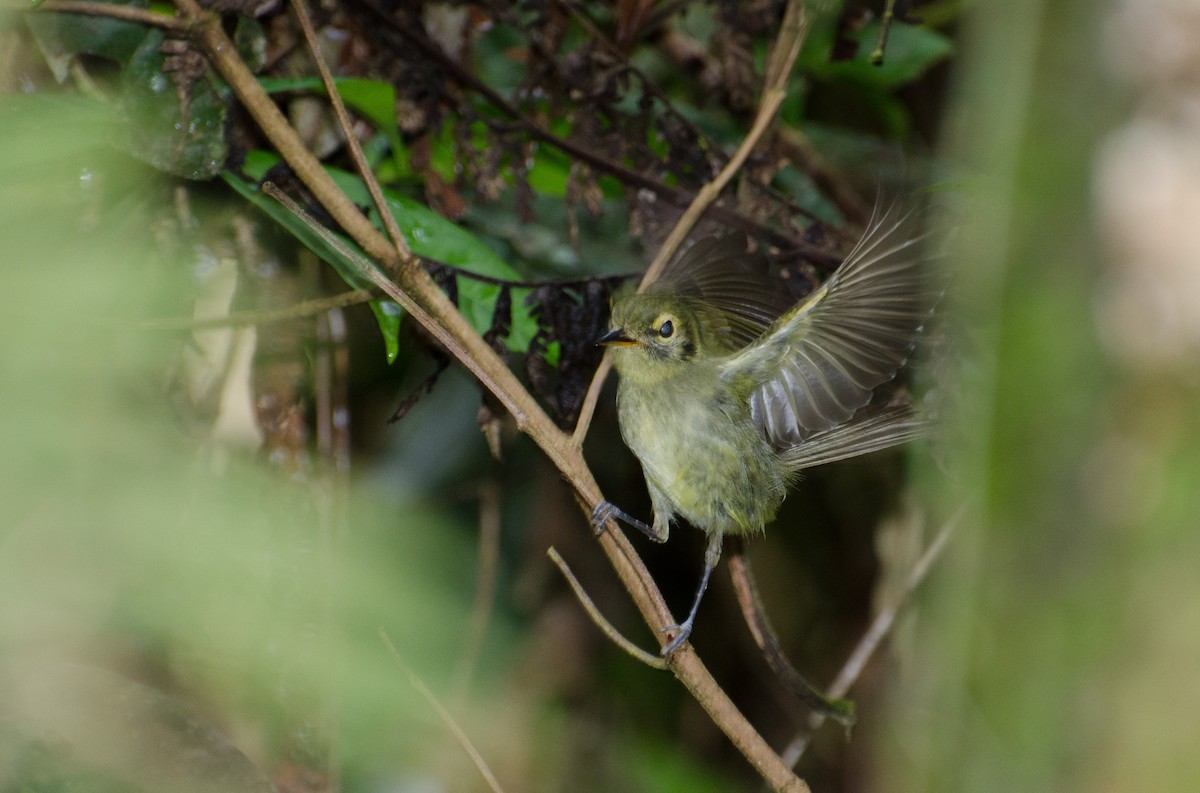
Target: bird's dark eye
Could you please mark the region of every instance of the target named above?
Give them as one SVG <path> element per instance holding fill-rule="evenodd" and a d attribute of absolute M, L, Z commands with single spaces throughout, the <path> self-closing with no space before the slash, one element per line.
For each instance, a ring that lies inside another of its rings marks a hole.
<path fill-rule="evenodd" d="M 670 320 L 666 320 L 661 325 L 658 330 L 659 335 L 663 338 L 669 338 L 674 332 L 673 324 Z"/>

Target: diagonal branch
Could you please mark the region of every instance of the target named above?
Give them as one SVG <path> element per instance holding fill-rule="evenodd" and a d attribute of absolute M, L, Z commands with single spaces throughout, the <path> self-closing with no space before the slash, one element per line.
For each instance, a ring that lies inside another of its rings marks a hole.
<path fill-rule="evenodd" d="M 361 273 L 409 312 L 493 393 L 515 419 L 518 427 L 534 440 L 576 490 L 588 510 L 601 501 L 600 491 L 577 446 L 556 426 L 490 346 L 471 327 L 411 254 L 401 252 L 372 226 L 368 219 L 343 195 L 239 57 L 235 46 L 222 29 L 219 17 L 202 10 L 195 0 L 174 0 L 177 7 L 190 26 L 196 41 L 273 145 L 324 208 L 388 276 L 371 264 Z M 768 783 L 776 790 L 800 792 L 808 790 L 739 712 L 690 646 L 686 645 L 671 658 L 671 670 Z M 649 573 L 620 530 L 609 530 L 598 541 L 648 624 L 655 630 L 674 621 Z"/>
<path fill-rule="evenodd" d="M 813 712 L 835 719 L 849 732 L 856 720 L 854 703 L 848 700 L 829 699 L 816 690 L 794 667 L 787 658 L 765 611 L 745 548 L 743 537 L 731 537 L 729 544 L 734 547 L 728 555 L 728 564 L 737 599 L 753 638 L 770 667 L 789 692 Z"/>
<path fill-rule="evenodd" d="M 316 65 L 356 168 L 362 177 L 387 231 L 388 236 L 400 257 L 412 257 L 411 252 L 382 194 L 382 190 L 367 161 L 353 128 L 347 109 L 325 59 L 322 55 L 316 33 L 303 0 L 290 0 L 311 55 Z"/>

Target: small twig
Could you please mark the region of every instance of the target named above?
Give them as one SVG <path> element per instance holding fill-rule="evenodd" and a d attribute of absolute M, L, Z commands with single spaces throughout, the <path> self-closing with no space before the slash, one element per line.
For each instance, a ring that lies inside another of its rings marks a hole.
<path fill-rule="evenodd" d="M 858 678 L 875 651 L 890 631 L 901 609 L 909 597 L 925 578 L 934 562 L 943 550 L 966 510 L 965 504 L 948 519 L 910 571 L 903 588 L 888 604 L 882 607 L 846 661 L 828 690 L 828 696 L 842 698 Z M 794 767 L 806 749 L 814 732 L 823 722 L 824 718 L 822 714 L 814 712 L 810 717 L 807 730 L 795 738 L 781 755 L 789 768 Z"/>
<path fill-rule="evenodd" d="M 702 186 L 659 249 L 658 253 L 647 269 L 639 288 L 643 290 L 657 279 L 701 216 L 719 196 L 721 192 L 741 167 L 765 132 L 786 96 L 786 92 L 770 89 L 764 97 L 763 102 L 750 131 L 740 146 L 723 169 L 714 179 Z"/>
<path fill-rule="evenodd" d="M 752 127 L 732 157 L 716 178 L 703 186 L 675 225 L 645 273 L 639 288 L 643 290 L 656 280 L 701 216 L 741 168 L 774 119 L 787 94 L 788 79 L 810 24 L 810 17 L 806 12 L 804 0 L 789 0 L 779 32 L 767 63 L 763 96 Z"/>
<path fill-rule="evenodd" d="M 746 622 L 757 645 L 775 674 L 789 691 L 815 713 L 819 713 L 837 720 L 848 732 L 856 720 L 853 701 L 840 699 L 829 699 L 816 690 L 793 666 L 787 658 L 764 609 L 745 549 L 745 544 L 741 537 L 730 537 L 731 552 L 728 556 L 728 564 L 735 591 Z"/>
<path fill-rule="evenodd" d="M 587 613 L 600 630 L 615 644 L 634 658 L 651 667 L 664 670 L 668 668 L 666 660 L 659 655 L 643 650 L 621 634 L 601 613 L 555 548 L 549 547 L 547 554 L 564 576 Z"/>
<path fill-rule="evenodd" d="M 300 302 L 284 308 L 230 313 L 221 317 L 200 319 L 192 318 L 168 318 L 143 320 L 135 323 L 136 329 L 144 331 L 190 331 L 229 327 L 258 326 L 319 315 L 331 310 L 348 307 L 381 298 L 382 292 L 370 289 L 360 289 L 340 293 L 332 296 Z"/>
<path fill-rule="evenodd" d="M 409 682 L 426 700 L 438 715 L 473 762 L 480 774 L 495 793 L 503 793 L 503 789 L 480 753 L 457 722 L 431 691 L 404 662 L 387 635 L 383 628 L 379 628 L 379 634 L 393 662 L 404 672 Z"/>
<path fill-rule="evenodd" d="M 895 0 L 887 0 L 881 19 L 879 31 L 875 48 L 869 56 L 869 60 L 872 65 L 881 66 L 884 60 L 884 52 L 892 21 L 894 17 L 894 12 Z"/>
<path fill-rule="evenodd" d="M 84 2 L 80 0 L 47 0 L 39 5 L 33 6 L 32 10 L 43 12 L 75 14 L 107 17 L 180 32 L 188 30 L 189 24 L 187 20 L 142 8 L 99 2 Z"/>
<path fill-rule="evenodd" d="M 499 563 L 499 547 L 501 523 L 501 489 L 494 479 L 489 478 L 480 483 L 478 489 L 479 513 L 479 557 L 477 565 L 476 583 L 463 650 L 455 676 L 452 701 L 460 705 L 465 700 L 480 656 L 495 600 Z"/>
<path fill-rule="evenodd" d="M 611 356 L 606 353 L 593 376 L 592 380 L 581 404 L 578 418 L 571 439 L 572 443 L 577 447 L 581 447 L 584 441 L 600 397 L 606 379 L 612 368 Z"/>

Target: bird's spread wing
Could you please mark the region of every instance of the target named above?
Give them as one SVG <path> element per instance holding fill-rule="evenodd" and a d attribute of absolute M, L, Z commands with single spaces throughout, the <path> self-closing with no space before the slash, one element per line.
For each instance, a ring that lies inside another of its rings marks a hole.
<path fill-rule="evenodd" d="M 749 399 L 752 416 L 766 438 L 782 450 L 844 423 L 870 400 L 873 389 L 893 378 L 906 359 L 928 311 L 919 271 L 918 244 L 919 213 L 894 208 L 876 214 L 863 237 L 839 268 L 820 288 L 776 321 L 759 340 L 729 358 L 722 368 L 725 378 L 752 384 Z"/>
<path fill-rule="evenodd" d="M 728 344 L 733 349 L 741 348 L 758 338 L 792 303 L 782 291 L 772 287 L 767 259 L 762 254 L 749 252 L 745 234 L 733 234 L 721 237 L 708 237 L 701 239 L 669 265 L 652 289 L 660 289 L 674 296 L 694 301 L 704 307 L 717 310 L 723 321 Z"/>
<path fill-rule="evenodd" d="M 852 421 L 812 435 L 803 443 L 786 448 L 780 456 L 789 471 L 794 471 L 843 460 L 887 448 L 925 436 L 930 428 L 929 422 L 919 417 L 911 406 L 902 405 L 880 409 L 864 417 L 856 415 Z"/>

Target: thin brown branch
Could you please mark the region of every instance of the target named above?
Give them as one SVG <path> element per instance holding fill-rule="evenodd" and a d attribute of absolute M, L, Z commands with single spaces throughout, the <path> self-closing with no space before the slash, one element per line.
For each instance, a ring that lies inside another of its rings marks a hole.
<path fill-rule="evenodd" d="M 745 620 L 758 647 L 776 675 L 793 696 L 813 711 L 834 719 L 849 730 L 855 722 L 854 704 L 847 700 L 831 700 L 820 693 L 795 669 L 786 656 L 764 609 L 745 549 L 745 543 L 742 537 L 731 537 L 729 544 L 733 546 L 732 552 L 728 554 L 728 564 L 736 595 Z"/>
<path fill-rule="evenodd" d="M 660 656 L 643 650 L 623 635 L 604 617 L 556 549 L 552 547 L 548 549 L 547 554 L 566 579 L 580 603 L 594 623 L 612 642 L 634 658 L 649 666 L 659 669 L 667 669 L 667 661 Z"/>
<path fill-rule="evenodd" d="M 107 17 L 175 31 L 185 31 L 189 24 L 187 20 L 142 8 L 98 2 L 86 2 L 79 0 L 47 0 L 31 9 L 41 12 L 76 14 Z"/>
<path fill-rule="evenodd" d="M 701 187 L 692 202 L 684 212 L 660 248 L 641 281 L 639 290 L 643 290 L 660 276 L 668 261 L 672 258 L 695 224 L 716 199 L 740 169 L 767 129 L 786 96 L 786 91 L 769 89 L 765 94 L 752 128 L 728 163 L 715 178 Z"/>
<path fill-rule="evenodd" d="M 273 145 L 321 205 L 392 280 L 371 264 L 361 273 L 395 300 L 490 390 L 515 419 L 518 427 L 534 440 L 574 488 L 588 511 L 602 500 L 599 489 L 579 450 L 565 433 L 561 432 L 490 346 L 474 330 L 423 269 L 416 257 L 402 256 L 338 188 L 240 58 L 216 16 L 202 10 L 194 0 L 175 0 L 178 9 L 193 27 L 196 41 Z M 721 730 L 774 789 L 784 791 L 808 790 L 742 715 L 688 644 L 670 659 L 670 668 Z M 616 529 L 602 533 L 598 542 L 649 626 L 656 631 L 674 622 L 656 585 L 624 535 Z"/>
<path fill-rule="evenodd" d="M 571 439 L 574 446 L 581 447 L 584 441 L 604 386 L 605 381 L 611 370 L 612 366 L 611 356 L 606 353 L 593 376 L 592 380 L 581 404 L 578 418 Z"/>
<path fill-rule="evenodd" d="M 773 121 L 787 94 L 788 79 L 811 22 L 803 0 L 789 0 L 781 27 L 767 64 L 763 96 L 752 127 L 733 156 L 718 175 L 700 189 L 664 242 L 642 279 L 640 289 L 644 289 L 656 280 L 701 216 L 713 203 L 743 165 Z"/>
<path fill-rule="evenodd" d="M 893 627 L 900 611 L 911 595 L 926 577 L 934 562 L 941 554 L 966 510 L 964 505 L 946 521 L 910 571 L 902 590 L 887 604 L 881 608 L 829 687 L 828 696 L 837 698 L 844 697 L 859 677 L 876 650 Z M 809 719 L 806 731 L 796 737 L 783 752 L 783 758 L 789 767 L 794 767 L 806 749 L 814 732 L 823 722 L 824 718 L 822 714 L 814 712 Z"/>
<path fill-rule="evenodd" d="M 392 242 L 401 258 L 411 257 L 411 252 L 387 204 L 378 181 L 368 163 L 355 133 L 351 118 L 320 48 L 318 38 L 303 0 L 292 0 L 292 6 L 306 41 L 311 57 L 316 65 L 358 173 L 365 183 Z"/>
<path fill-rule="evenodd" d="M 360 289 L 340 293 L 332 296 L 305 301 L 282 308 L 256 311 L 236 312 L 215 318 L 168 318 L 143 320 L 135 323 L 136 329 L 147 331 L 190 331 L 229 327 L 258 326 L 319 315 L 329 311 L 368 302 L 382 297 L 382 292 L 369 289 Z"/>
<path fill-rule="evenodd" d="M 393 662 L 403 671 L 412 687 L 424 697 L 470 758 L 476 768 L 494 793 L 503 793 L 503 789 L 481 754 L 454 718 L 431 691 L 404 662 L 384 630 L 380 627 L 379 634 Z"/>

